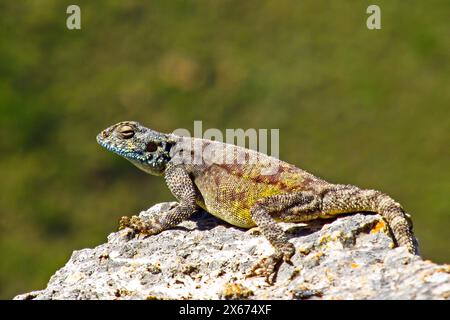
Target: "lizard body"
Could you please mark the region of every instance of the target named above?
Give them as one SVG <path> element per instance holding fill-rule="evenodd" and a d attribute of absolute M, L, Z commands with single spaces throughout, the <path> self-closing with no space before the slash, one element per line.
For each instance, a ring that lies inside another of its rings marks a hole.
<path fill-rule="evenodd" d="M 165 215 L 151 221 L 141 221 L 137 216 L 121 218 L 121 227 L 129 227 L 138 232 L 149 235 L 155 234 L 174 226 L 186 219 L 200 207 L 219 218 L 233 225 L 244 228 L 259 227 L 262 233 L 274 247 L 275 253 L 257 265 L 251 272 L 258 274 L 263 274 L 273 279 L 278 263 L 283 260 L 289 262 L 295 250 L 280 227 L 276 222 L 300 222 L 333 217 L 340 214 L 365 211 L 379 213 L 386 221 L 397 244 L 405 247 L 412 253 L 418 253 L 412 232 L 412 225 L 409 217 L 400 205 L 387 195 L 375 190 L 364 190 L 352 185 L 332 184 L 290 164 L 256 151 L 225 143 L 204 139 L 185 137 L 157 132 L 132 121 L 125 121 L 114 125 L 101 132 L 97 137 L 98 143 L 109 150 L 122 156 L 147 173 L 164 177 L 170 190 L 179 201 L 179 205 Z"/>

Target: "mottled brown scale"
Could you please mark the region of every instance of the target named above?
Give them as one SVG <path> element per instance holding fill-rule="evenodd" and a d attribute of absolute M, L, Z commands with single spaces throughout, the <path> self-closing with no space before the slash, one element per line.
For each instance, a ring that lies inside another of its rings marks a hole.
<path fill-rule="evenodd" d="M 250 211 L 257 200 L 278 194 L 289 193 L 295 191 L 308 190 L 313 180 L 317 187 L 321 180 L 294 166 L 255 151 L 231 145 L 225 145 L 225 152 L 232 150 L 235 154 L 231 163 L 224 163 L 222 156 L 203 154 L 204 164 L 187 164 L 186 169 L 190 172 L 195 184 L 202 196 L 203 202 L 197 202 L 200 206 L 212 214 L 234 225 L 245 228 L 256 226 Z M 185 144 L 192 147 L 196 143 L 201 143 L 200 150 L 204 151 L 206 147 L 219 147 L 223 148 L 224 144 L 213 141 L 194 141 Z M 274 174 L 267 174 L 262 170 L 267 166 L 263 164 L 276 164 Z M 249 162 L 252 156 L 257 162 L 253 164 L 238 162 L 239 156 Z M 290 221 L 303 221 L 304 217 L 290 217 Z"/>

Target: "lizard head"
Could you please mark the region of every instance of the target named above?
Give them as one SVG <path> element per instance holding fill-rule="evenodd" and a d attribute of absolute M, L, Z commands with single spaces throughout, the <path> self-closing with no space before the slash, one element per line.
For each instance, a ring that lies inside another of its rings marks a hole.
<path fill-rule="evenodd" d="M 169 154 L 172 144 L 168 135 L 152 130 L 143 126 L 137 122 L 131 121 L 124 121 L 111 126 L 101 132 L 97 136 L 97 142 L 105 148 L 125 158 L 142 170 L 153 175 L 163 175 L 167 162 L 171 159 Z"/>

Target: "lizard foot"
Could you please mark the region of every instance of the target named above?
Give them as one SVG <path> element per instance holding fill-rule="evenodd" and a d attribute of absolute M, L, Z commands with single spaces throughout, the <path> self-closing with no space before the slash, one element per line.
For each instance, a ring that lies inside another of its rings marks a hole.
<path fill-rule="evenodd" d="M 162 231 L 160 224 L 156 219 L 150 219 L 147 221 L 145 221 L 139 217 L 134 215 L 131 218 L 126 216 L 121 217 L 119 221 L 119 231 L 126 228 L 130 228 L 136 233 L 146 236 L 153 235 L 158 233 Z"/>
<path fill-rule="evenodd" d="M 275 282 L 278 269 L 282 262 L 282 254 L 274 254 L 263 258 L 254 265 L 246 275 L 246 278 L 255 277 L 265 277 L 267 283 L 271 285 Z"/>
<path fill-rule="evenodd" d="M 281 250 L 267 257 L 263 258 L 253 266 L 251 270 L 247 273 L 246 278 L 253 277 L 263 276 L 266 278 L 266 282 L 271 285 L 275 282 L 279 267 L 283 261 L 287 263 L 292 264 L 290 259 L 295 252 L 294 246 L 288 242 L 281 248 Z"/>

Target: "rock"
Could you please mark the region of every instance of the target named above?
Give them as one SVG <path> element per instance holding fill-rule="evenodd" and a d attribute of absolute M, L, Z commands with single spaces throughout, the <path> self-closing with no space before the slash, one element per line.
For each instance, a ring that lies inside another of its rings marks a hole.
<path fill-rule="evenodd" d="M 34 299 L 450 299 L 450 266 L 435 264 L 410 254 L 403 248 L 394 248 L 385 224 L 379 215 L 359 214 L 344 216 L 334 220 L 315 221 L 307 225 L 281 223 L 297 250 L 291 265 L 282 263 L 275 284 L 270 287 L 262 277 L 245 278 L 245 273 L 259 260 L 273 251 L 267 240 L 254 229 L 247 231 L 229 225 L 204 212 L 200 212 L 175 228 L 147 238 L 134 237 L 129 228 L 109 235 L 108 242 L 95 248 L 75 251 L 67 264 L 52 276 L 46 289 L 16 296 L 17 300 Z M 147 216 L 168 211 L 176 203 L 160 203 L 139 215 Z"/>

